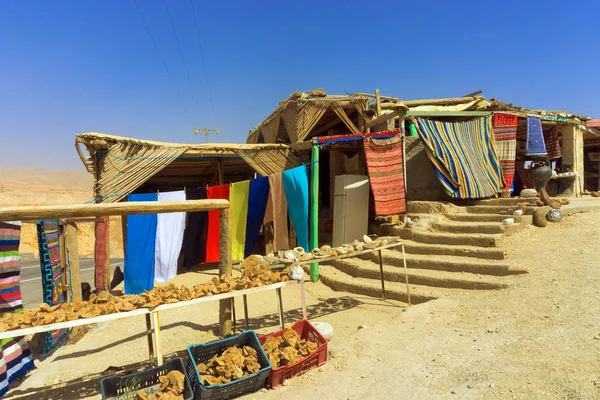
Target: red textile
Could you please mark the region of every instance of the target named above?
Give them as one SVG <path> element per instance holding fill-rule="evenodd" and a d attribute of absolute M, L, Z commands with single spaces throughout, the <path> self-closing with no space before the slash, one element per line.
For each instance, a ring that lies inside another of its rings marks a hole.
<path fill-rule="evenodd" d="M 399 135 L 389 139 L 372 139 L 364 141 L 364 148 L 370 181 L 375 203 L 375 211 L 377 216 L 381 216 L 392 215 L 406 212 L 406 208 L 405 187 L 403 167 L 403 154 L 402 137 Z"/>
<path fill-rule="evenodd" d="M 97 290 L 102 290 L 111 289 L 106 287 L 105 276 L 105 272 L 107 261 L 107 248 L 109 229 L 109 217 L 98 217 L 103 221 L 95 223 L 95 247 L 94 251 L 95 265 L 95 286 Z"/>
<path fill-rule="evenodd" d="M 220 210 L 210 210 L 208 213 L 208 223 L 206 247 L 206 258 L 205 263 L 212 263 L 220 261 Z M 229 200 L 230 190 L 230 185 L 223 185 L 219 186 L 215 186 L 207 188 L 207 199 L 222 199 Z"/>

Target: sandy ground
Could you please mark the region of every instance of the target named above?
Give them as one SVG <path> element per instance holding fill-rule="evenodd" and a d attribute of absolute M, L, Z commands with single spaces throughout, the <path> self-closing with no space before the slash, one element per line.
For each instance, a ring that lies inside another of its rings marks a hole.
<path fill-rule="evenodd" d="M 56 171 L 48 171 L 20 168 L 1 168 L 0 173 L 0 207 L 48 205 L 81 204 L 93 199 L 93 176 L 86 172 Z M 81 255 L 88 256 L 94 255 L 94 223 L 78 223 L 79 233 L 79 251 Z M 38 254 L 37 233 L 35 223 L 23 223 L 20 251 L 25 254 Z M 123 257 L 122 242 L 122 231 L 120 217 L 110 217 L 111 256 L 118 257 Z"/>
<path fill-rule="evenodd" d="M 531 273 L 513 277 L 510 288 L 496 291 L 456 291 L 456 295 L 408 308 L 403 304 L 332 291 L 320 283 L 308 284 L 309 320 L 332 323 L 336 334 L 329 344 L 329 360 L 325 366 L 290 381 L 289 386 L 249 395 L 245 399 L 303 399 L 318 397 L 325 399 L 431 399 L 450 398 L 473 399 L 600 399 L 600 262 L 597 251 L 600 240 L 600 212 L 567 216 L 561 223 L 542 228 L 529 227 L 508 238 L 506 244 L 510 250 L 509 261 L 516 265 L 528 268 Z M 77 344 L 61 348 L 53 357 L 39 364 L 39 368 L 20 386 L 19 391 L 48 385 L 103 371 L 112 366 L 121 366 L 143 361 L 148 356 L 146 340 L 142 333 L 145 324 L 141 318 L 112 322 L 95 328 Z M 180 309 L 162 315 L 164 350 L 168 353 L 184 350 L 188 344 L 205 342 L 215 338 L 210 330 L 216 329 L 219 305 L 211 303 L 199 307 Z M 264 332 L 275 330 L 277 326 L 275 294 L 268 292 L 250 297 L 251 328 Z M 98 380 L 62 390 L 33 395 L 26 398 L 85 398 L 98 399 Z M 288 324 L 300 318 L 300 301 L 297 287 L 284 289 L 284 303 Z M 176 277 L 176 283 L 190 283 L 211 278 L 210 274 L 193 272 Z"/>

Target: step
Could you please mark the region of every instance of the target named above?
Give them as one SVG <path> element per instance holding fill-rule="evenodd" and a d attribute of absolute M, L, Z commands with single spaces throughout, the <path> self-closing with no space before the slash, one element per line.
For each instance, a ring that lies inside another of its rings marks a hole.
<path fill-rule="evenodd" d="M 509 206 L 487 205 L 479 205 L 475 206 L 467 206 L 465 210 L 469 213 L 478 214 L 486 214 L 507 215 L 508 210 L 514 210 L 516 206 Z M 529 215 L 533 214 L 533 208 L 528 207 L 523 214 Z"/>
<path fill-rule="evenodd" d="M 401 228 L 396 229 L 396 234 L 402 238 L 424 243 L 438 244 L 475 246 L 484 247 L 497 247 L 502 238 L 502 234 L 472 234 L 458 233 L 436 232 L 415 229 Z"/>
<path fill-rule="evenodd" d="M 453 214 L 445 214 L 446 218 L 456 221 L 475 222 L 502 222 L 506 218 L 510 217 L 515 219 L 515 222 L 527 225 L 532 223 L 532 215 L 518 215 L 498 214 L 460 213 L 455 213 Z"/>
<path fill-rule="evenodd" d="M 433 287 L 475 290 L 491 290 L 505 288 L 508 286 L 506 283 L 500 282 L 504 277 L 484 276 L 476 274 L 408 268 L 405 270 L 396 266 L 384 265 L 383 268 L 384 281 L 401 282 L 406 283 L 407 276 L 410 284 Z M 354 277 L 381 280 L 381 273 L 379 264 L 369 260 L 354 258 L 346 258 L 333 261 L 328 263 L 343 272 Z"/>
<path fill-rule="evenodd" d="M 472 199 L 456 200 L 452 202 L 459 206 L 470 206 L 485 205 L 492 206 L 490 205 L 499 206 L 516 206 L 518 203 L 529 202 L 531 198 L 525 198 L 513 197 L 511 198 L 501 198 L 479 199 Z"/>
<path fill-rule="evenodd" d="M 381 283 L 373 279 L 359 278 L 355 278 L 343 272 L 332 266 L 326 265 L 322 265 L 319 269 L 319 273 L 320 279 L 324 284 L 337 291 L 343 291 L 377 298 L 381 298 L 382 294 Z M 448 296 L 452 293 L 452 289 L 421 287 L 409 284 L 411 304 L 419 304 L 442 297 Z M 385 289 L 386 299 L 394 300 L 408 303 L 406 284 L 397 282 L 385 282 Z"/>
<path fill-rule="evenodd" d="M 493 222 L 472 222 L 443 220 L 436 222 L 432 225 L 435 230 L 440 232 L 459 233 L 470 233 L 493 234 L 500 234 L 504 232 L 506 226 L 501 223 Z"/>
<path fill-rule="evenodd" d="M 504 262 L 487 260 L 477 260 L 470 257 L 446 256 L 435 256 L 416 254 L 406 254 L 407 267 L 411 268 L 457 272 L 467 272 L 477 274 L 503 276 L 517 274 L 527 273 L 527 270 L 519 267 L 514 267 Z M 403 261 L 402 252 L 395 250 L 388 250 L 386 249 L 381 251 L 383 263 L 390 266 L 403 267 Z M 379 257 L 378 253 L 367 253 L 359 257 L 379 263 Z"/>
<path fill-rule="evenodd" d="M 474 246 L 461 246 L 437 244 L 430 244 L 417 242 L 409 240 L 404 240 L 405 251 L 409 254 L 420 254 L 432 256 L 441 255 L 457 256 L 491 260 L 503 260 L 506 256 L 506 251 L 499 248 L 489 248 Z"/>

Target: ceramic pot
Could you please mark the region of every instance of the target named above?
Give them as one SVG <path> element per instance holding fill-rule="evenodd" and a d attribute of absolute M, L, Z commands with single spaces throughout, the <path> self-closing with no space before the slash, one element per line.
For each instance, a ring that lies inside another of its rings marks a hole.
<path fill-rule="evenodd" d="M 539 193 L 541 189 L 545 188 L 548 182 L 552 176 L 552 169 L 547 161 L 538 161 L 533 164 L 529 171 L 529 177 L 535 188 Z"/>

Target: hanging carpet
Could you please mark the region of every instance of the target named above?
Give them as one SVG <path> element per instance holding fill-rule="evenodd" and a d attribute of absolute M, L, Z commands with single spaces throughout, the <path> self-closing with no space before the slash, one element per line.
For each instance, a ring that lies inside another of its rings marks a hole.
<path fill-rule="evenodd" d="M 516 146 L 517 146 L 517 130 L 518 116 L 514 114 L 494 113 L 493 120 L 494 136 L 500 162 L 502 174 L 506 188 L 510 189 L 513 183 L 515 172 Z"/>
<path fill-rule="evenodd" d="M 417 118 L 416 119 L 419 134 L 425 143 L 428 156 L 434 165 L 435 171 L 446 192 L 452 197 L 459 198 L 481 198 L 494 196 L 499 190 L 502 185 L 502 178 L 499 161 L 494 142 L 490 118 L 488 116 L 464 122 L 446 122 Z"/>
<path fill-rule="evenodd" d="M 58 219 L 45 219 L 39 221 L 37 225 L 38 236 L 39 254 L 41 268 L 42 288 L 43 300 L 47 305 L 54 306 L 65 302 L 62 286 L 62 272 L 60 256 L 59 237 L 59 223 Z M 44 345 L 42 352 L 43 355 L 47 355 L 54 351 L 59 345 L 67 339 L 70 331 L 69 329 L 50 331 L 45 334 Z"/>
<path fill-rule="evenodd" d="M 550 159 L 562 158 L 562 154 L 557 132 L 556 127 L 552 127 L 543 131 L 544 140 L 548 156 L 549 160 Z"/>
<path fill-rule="evenodd" d="M 547 154 L 541 122 L 540 118 L 536 116 L 528 115 L 527 118 L 527 139 L 526 156 L 546 156 Z"/>
<path fill-rule="evenodd" d="M 375 203 L 375 212 L 377 216 L 383 216 L 399 214 L 406 211 L 406 200 L 405 191 L 402 138 L 400 134 L 388 139 L 379 139 L 373 138 L 364 140 L 364 148 L 369 176 L 370 181 Z"/>

